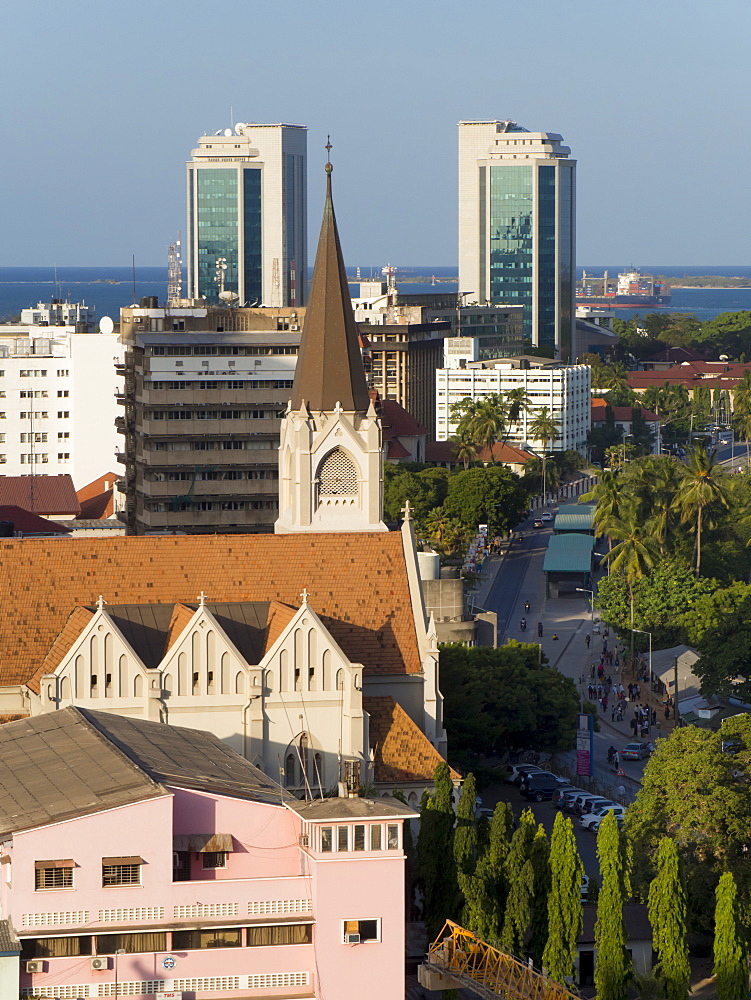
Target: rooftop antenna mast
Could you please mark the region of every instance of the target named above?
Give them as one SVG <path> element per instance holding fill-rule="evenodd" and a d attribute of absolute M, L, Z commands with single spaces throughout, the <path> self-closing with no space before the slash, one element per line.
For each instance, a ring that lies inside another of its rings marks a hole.
<path fill-rule="evenodd" d="M 167 306 L 177 306 L 182 297 L 182 276 L 181 243 L 180 234 L 178 231 L 178 237 L 176 241 L 169 246 L 168 257 L 168 275 L 167 298 Z"/>

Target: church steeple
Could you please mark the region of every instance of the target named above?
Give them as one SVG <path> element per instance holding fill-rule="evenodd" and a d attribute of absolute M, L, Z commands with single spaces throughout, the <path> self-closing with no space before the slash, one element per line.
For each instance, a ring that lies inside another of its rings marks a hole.
<path fill-rule="evenodd" d="M 279 514 L 274 532 L 387 531 L 382 519 L 382 426 L 368 392 L 331 195 L 331 162 L 326 164 L 326 195 L 320 236 L 290 404 L 280 428 L 279 469 Z"/>
<path fill-rule="evenodd" d="M 369 399 L 344 263 L 332 200 L 331 179 L 332 164 L 326 163 L 326 195 L 321 229 L 292 393 L 291 407 L 297 411 L 305 403 L 311 411 L 333 411 L 338 402 L 344 411 L 368 411 Z"/>

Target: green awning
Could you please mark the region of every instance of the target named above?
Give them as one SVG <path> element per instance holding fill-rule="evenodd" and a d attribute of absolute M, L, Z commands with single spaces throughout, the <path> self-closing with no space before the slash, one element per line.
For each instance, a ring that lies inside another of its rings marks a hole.
<path fill-rule="evenodd" d="M 587 513 L 565 514 L 558 513 L 555 519 L 553 529 L 556 532 L 581 532 L 585 533 L 592 530 L 592 513 Z"/>
<path fill-rule="evenodd" d="M 592 554 L 594 546 L 594 538 L 589 535 L 572 532 L 551 536 L 546 551 L 542 572 L 551 573 L 591 573 Z"/>

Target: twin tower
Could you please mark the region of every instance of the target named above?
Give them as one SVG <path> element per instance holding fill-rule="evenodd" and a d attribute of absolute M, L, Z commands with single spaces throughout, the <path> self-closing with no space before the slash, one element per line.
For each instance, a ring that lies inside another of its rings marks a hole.
<path fill-rule="evenodd" d="M 279 458 L 279 516 L 275 524 L 275 533 L 375 531 L 387 531 L 382 519 L 382 426 L 366 383 L 357 328 L 354 318 L 332 200 L 330 163 L 326 165 L 326 196 L 322 223 L 291 399 L 281 427 Z"/>

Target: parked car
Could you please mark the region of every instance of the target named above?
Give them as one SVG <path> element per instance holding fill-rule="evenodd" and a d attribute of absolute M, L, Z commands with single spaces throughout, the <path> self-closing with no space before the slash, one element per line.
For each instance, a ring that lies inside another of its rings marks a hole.
<path fill-rule="evenodd" d="M 511 772 L 510 781 L 515 784 L 519 784 L 522 780 L 525 774 L 542 771 L 544 769 L 537 765 L 527 764 L 520 764 L 518 765 L 514 765 L 510 768 Z"/>
<path fill-rule="evenodd" d="M 578 811 L 577 807 L 581 800 L 591 796 L 591 793 L 586 791 L 582 791 L 566 798 L 564 808 L 566 812 L 575 813 Z"/>
<path fill-rule="evenodd" d="M 571 809 L 574 797 L 579 794 L 583 794 L 583 790 L 578 788 L 572 788 L 574 789 L 567 790 L 563 789 L 560 796 L 555 803 L 556 807 L 568 812 Z"/>
<path fill-rule="evenodd" d="M 620 752 L 621 759 L 634 759 L 638 760 L 648 758 L 650 754 L 649 746 L 645 743 L 637 742 L 631 742 L 624 747 Z"/>
<path fill-rule="evenodd" d="M 566 784 L 559 785 L 554 794 L 552 800 L 554 805 L 558 807 L 564 795 L 570 792 L 575 792 L 581 790 L 567 782 Z"/>
<path fill-rule="evenodd" d="M 582 875 L 580 895 L 580 899 L 582 904 L 588 902 L 589 882 L 589 877 L 586 873 Z"/>
<path fill-rule="evenodd" d="M 739 736 L 730 736 L 723 739 L 721 743 L 721 752 L 734 756 L 744 748 L 742 740 Z"/>
<path fill-rule="evenodd" d="M 543 512 L 541 515 L 541 520 L 544 522 L 552 522 L 554 519 L 554 515 L 550 512 Z"/>
<path fill-rule="evenodd" d="M 599 829 L 604 816 L 604 814 L 600 816 L 594 817 L 587 829 L 596 833 Z M 616 820 L 619 827 L 623 826 L 625 816 L 616 812 Z"/>
<path fill-rule="evenodd" d="M 521 794 L 531 801 L 540 802 L 551 799 L 554 792 L 558 785 L 554 775 L 540 774 L 530 775 L 528 782 L 521 787 Z"/>
<path fill-rule="evenodd" d="M 534 772 L 530 775 L 525 776 L 520 783 L 522 789 L 533 778 L 538 779 L 542 774 L 552 779 L 556 787 L 561 787 L 564 785 L 568 784 L 567 779 L 561 777 L 552 772 L 546 771 Z"/>
<path fill-rule="evenodd" d="M 533 529 L 540 529 L 544 527 L 544 523 L 541 517 L 539 517 L 534 519 L 533 524 Z"/>
<path fill-rule="evenodd" d="M 599 795 L 589 795 L 578 802 L 576 810 L 577 814 L 581 816 L 595 811 L 598 807 L 609 803 L 610 801 Z"/>
<path fill-rule="evenodd" d="M 611 803 L 606 806 L 595 810 L 581 816 L 580 821 L 581 826 L 585 829 L 590 830 L 598 829 L 601 821 L 607 813 L 613 812 L 617 818 L 623 819 L 625 815 L 625 807 Z"/>

